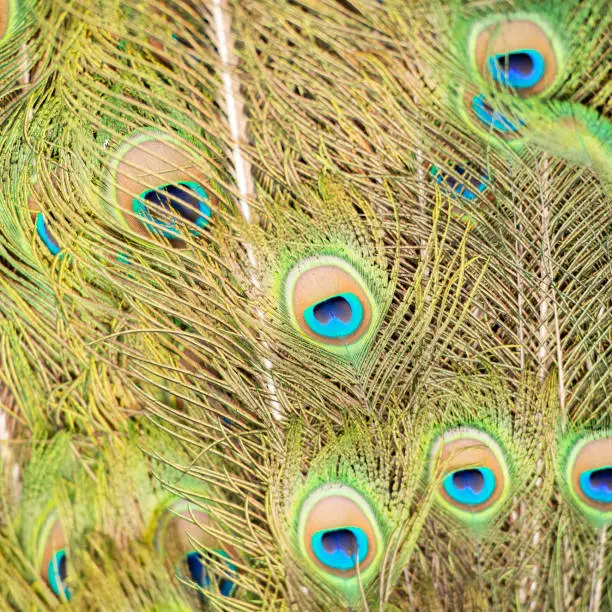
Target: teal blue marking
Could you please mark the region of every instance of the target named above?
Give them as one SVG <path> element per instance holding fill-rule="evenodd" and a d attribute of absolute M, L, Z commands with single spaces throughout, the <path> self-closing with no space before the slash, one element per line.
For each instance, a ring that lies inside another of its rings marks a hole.
<path fill-rule="evenodd" d="M 63 584 L 67 574 L 67 558 L 64 549 L 56 552 L 49 561 L 47 575 L 49 584 L 53 592 L 59 597 L 63 596 L 66 600 L 70 600 L 71 596 L 70 590 Z"/>
<path fill-rule="evenodd" d="M 485 103 L 484 95 L 474 96 L 472 103 L 472 109 L 479 119 L 485 124 L 501 132 L 517 132 L 518 130 L 514 124 L 502 114 L 495 111 L 492 113 L 486 108 Z M 524 125 L 524 123 L 519 120 L 520 125 Z"/>
<path fill-rule="evenodd" d="M 44 215 L 42 213 L 38 213 L 36 219 L 36 230 L 39 237 L 43 243 L 47 248 L 51 254 L 55 256 L 60 253 L 61 249 L 56 242 L 50 235 L 48 232 L 46 223 Z"/>

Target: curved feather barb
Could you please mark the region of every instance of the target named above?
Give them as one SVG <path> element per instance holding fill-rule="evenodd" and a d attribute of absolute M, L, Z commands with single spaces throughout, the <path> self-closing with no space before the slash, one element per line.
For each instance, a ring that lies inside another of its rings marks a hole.
<path fill-rule="evenodd" d="M 604 0 L 541 1 L 255 0 L 82 1 L 0 0 L 0 455 L 2 466 L 0 529 L 0 600 L 9 610 L 317 610 L 612 609 L 610 367 L 612 329 L 610 284 L 611 92 L 607 59 L 609 19 Z"/>

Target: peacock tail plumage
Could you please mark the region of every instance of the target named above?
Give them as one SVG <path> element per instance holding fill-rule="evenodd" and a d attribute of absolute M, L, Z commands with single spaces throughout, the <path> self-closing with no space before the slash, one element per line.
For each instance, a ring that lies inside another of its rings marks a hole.
<path fill-rule="evenodd" d="M 612 146 L 609 11 L 604 0 L 434 0 L 163 0 L 0 0 L 0 501 L 0 610 L 186 611 L 191 610 L 612 610 L 611 230 Z"/>

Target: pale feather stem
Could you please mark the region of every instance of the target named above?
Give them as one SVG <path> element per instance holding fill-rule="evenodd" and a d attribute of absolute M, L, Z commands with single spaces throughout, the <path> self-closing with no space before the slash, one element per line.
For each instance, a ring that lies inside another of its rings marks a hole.
<path fill-rule="evenodd" d="M 380 579 L 379 598 L 379 605 L 381 612 L 383 612 L 383 606 L 393 589 L 392 576 L 392 572 L 388 568 L 393 568 L 396 564 L 400 545 L 398 536 L 394 541 L 392 549 L 391 559 L 389 560 L 390 547 L 387 549 L 380 572 L 381 580 Z"/>
<path fill-rule="evenodd" d="M 563 536 L 563 545 L 565 553 L 563 558 L 565 572 L 563 570 L 563 605 L 567 608 L 569 608 L 572 602 L 572 596 L 570 586 L 570 580 L 572 576 L 572 570 L 568 571 L 565 568 L 570 568 L 574 567 L 572 563 L 572 552 L 568 536 Z"/>
<path fill-rule="evenodd" d="M 540 212 L 542 240 L 542 259 L 540 264 L 539 327 L 539 347 L 538 352 L 539 378 L 542 382 L 547 374 L 549 358 L 548 339 L 550 335 L 548 320 L 551 307 L 552 276 L 551 271 L 550 254 L 546 248 L 549 243 L 547 239 L 550 219 L 549 200 L 550 191 L 549 187 L 549 162 L 546 156 L 542 154 L 541 165 L 536 159 L 536 166 L 540 183 L 540 201 L 541 207 Z"/>
<path fill-rule="evenodd" d="M 7 467 L 11 467 L 13 481 L 16 491 L 19 487 L 19 477 L 20 471 L 17 463 L 12 463 L 13 458 L 10 448 L 10 441 L 11 437 L 8 425 L 8 417 L 3 407 L 3 402 L 0 402 L 0 444 L 2 448 L 1 454 L 3 461 Z M 22 67 L 23 71 L 21 76 L 18 81 L 22 86 L 26 87 L 30 82 L 30 72 L 28 68 L 28 61 L 27 44 L 21 45 L 22 57 Z M 32 117 L 32 111 L 31 109 L 28 116 Z"/>
<path fill-rule="evenodd" d="M 243 219 L 248 223 L 252 222 L 250 205 L 248 201 L 253 191 L 251 168 L 250 163 L 243 154 L 240 143 L 246 139 L 246 128 L 243 111 L 243 103 L 240 96 L 238 80 L 232 74 L 234 65 L 233 48 L 233 43 L 231 31 L 231 21 L 225 0 L 213 0 L 212 9 L 218 50 L 222 65 L 223 99 L 232 141 L 231 149 L 235 179 L 238 188 L 240 209 Z M 272 415 L 277 421 L 281 416 L 281 405 L 277 397 L 275 384 L 272 375 L 267 374 L 265 384 L 271 397 Z M 255 287 L 260 288 L 255 273 L 257 262 L 251 244 L 244 244 L 251 270 L 251 281 Z M 272 362 L 268 359 L 263 359 L 264 367 L 269 373 L 272 369 Z M 257 316 L 263 324 L 264 311 L 257 309 Z M 265 350 L 269 348 L 268 344 L 262 338 L 262 345 Z"/>
<path fill-rule="evenodd" d="M 478 581 L 479 589 L 480 593 L 483 593 L 483 585 L 482 581 L 483 567 L 482 565 L 481 548 L 479 539 L 476 543 L 477 570 L 478 572 Z"/>
<path fill-rule="evenodd" d="M 30 72 L 28 68 L 28 62 L 27 45 L 23 44 L 21 48 L 23 55 L 23 63 L 22 61 L 23 72 L 21 78 L 19 79 L 19 83 L 24 86 L 27 86 L 30 82 Z"/>
<path fill-rule="evenodd" d="M 252 191 L 252 185 L 250 163 L 244 157 L 240 144 L 245 135 L 245 127 L 241 110 L 242 105 L 239 93 L 239 86 L 232 74 L 232 42 L 230 21 L 225 0 L 213 0 L 212 8 L 219 54 L 223 67 L 221 76 L 223 82 L 225 107 L 232 140 L 232 155 L 236 180 L 240 196 L 239 200 L 241 213 L 247 223 L 251 222 L 251 213 L 248 201 L 249 196 Z"/>
<path fill-rule="evenodd" d="M 426 210 L 425 179 L 423 148 L 417 148 L 416 153 L 418 187 L 418 206 L 421 213 L 424 217 Z M 420 257 L 423 262 L 427 255 L 427 241 L 422 237 L 419 238 L 420 246 Z M 423 280 L 427 280 L 429 271 L 426 267 L 423 274 Z M 419 102 L 417 95 L 413 95 L 413 101 L 417 107 Z M 417 134 L 419 143 L 420 143 L 422 133 L 419 126 Z"/>
<path fill-rule="evenodd" d="M 530 596 L 537 590 L 538 584 L 538 576 L 540 572 L 540 566 L 535 562 L 531 572 L 531 585 L 529 576 L 525 576 L 522 580 L 519 589 L 519 600 L 522 604 L 526 604 Z M 541 532 L 539 528 L 537 519 L 525 524 L 522 531 L 524 535 L 533 532 L 531 543 L 534 548 L 538 546 L 541 538 Z M 542 484 L 542 479 L 539 475 L 543 467 L 543 462 L 540 458 L 536 465 L 536 472 L 537 478 L 534 487 L 539 488 Z M 525 516 L 527 506 L 526 502 L 521 501 L 519 507 L 519 516 Z M 532 601 L 530 607 L 531 609 L 535 608 L 536 602 Z M 526 549 L 523 553 L 523 558 L 527 555 L 528 551 Z"/>
<path fill-rule="evenodd" d="M 519 600 L 521 604 L 525 604 L 527 600 L 527 577 L 524 577 L 521 581 L 518 593 Z M 522 500 L 519 504 L 519 509 L 517 519 L 525 514 L 525 504 Z M 523 525 L 522 532 L 523 537 L 526 531 L 527 531 L 527 527 Z M 523 559 L 525 556 L 527 551 L 523 551 Z"/>
<path fill-rule="evenodd" d="M 561 415 L 561 426 L 564 432 L 567 424 L 566 397 L 564 379 L 563 354 L 561 343 L 561 338 L 558 311 L 556 300 L 553 300 L 553 309 L 555 333 L 556 351 L 557 357 L 559 396 Z"/>
<path fill-rule="evenodd" d="M 356 563 L 357 580 L 358 582 L 361 597 L 364 608 L 364 612 L 369 612 L 369 607 L 359 569 L 359 563 Z M 357 546 L 356 554 L 358 560 L 359 556 L 359 549 Z M 348 607 L 349 611 L 351 610 L 351 607 Z"/>
<path fill-rule="evenodd" d="M 510 161 L 509 166 L 510 177 L 513 187 L 514 214 L 516 233 L 515 250 L 517 270 L 516 275 L 518 322 L 518 336 L 520 369 L 523 373 L 526 364 L 525 355 L 525 342 L 524 305 L 525 300 L 524 295 L 524 285 L 523 281 L 524 269 L 523 263 L 524 249 L 519 238 L 522 234 L 523 228 L 520 220 L 523 215 L 521 197 L 516 197 L 516 191 L 514 187 L 514 167 Z M 525 505 L 521 500 L 518 506 L 518 510 L 512 513 L 509 521 L 514 524 L 519 518 L 525 514 Z M 518 593 L 520 603 L 525 603 L 527 596 L 524 579 Z M 524 526 L 522 529 L 523 534 L 527 531 Z M 518 214 L 516 208 L 519 207 Z M 514 501 L 518 501 L 516 497 Z"/>
<path fill-rule="evenodd" d="M 589 605 L 589 612 L 599 612 L 603 588 L 604 573 L 603 569 L 605 556 L 606 540 L 606 534 L 607 530 L 605 526 L 600 529 L 596 550 L 594 554 L 592 581 Z"/>
<path fill-rule="evenodd" d="M 410 577 L 407 568 L 404 568 L 403 573 L 404 573 L 405 585 L 407 593 L 410 606 L 411 609 L 415 609 L 414 599 L 412 591 Z"/>
<path fill-rule="evenodd" d="M 5 402 L 9 402 L 10 394 L 0 382 L 0 444 L 2 448 L 1 454 L 4 461 L 6 462 L 7 458 L 11 455 L 9 447 L 10 433 L 8 427 L 8 418 L 4 408 Z"/>
<path fill-rule="evenodd" d="M 350 358 L 349 347 L 345 342 L 344 347 L 347 355 L 352 366 L 354 371 L 355 381 L 362 396 L 363 402 L 367 413 L 371 415 L 370 405 L 366 393 L 365 388 L 360 377 L 357 369 L 354 363 Z M 373 428 L 373 434 L 376 432 Z"/>
<path fill-rule="evenodd" d="M 559 393 L 559 397 L 561 412 L 561 425 L 563 430 L 565 430 L 567 418 L 565 404 L 565 388 L 564 379 L 563 356 L 557 303 L 553 293 L 554 291 L 553 282 L 554 274 L 552 262 L 552 252 L 550 240 L 550 234 L 548 226 L 550 220 L 549 216 L 548 199 L 548 159 L 544 158 L 545 166 L 543 170 L 542 182 L 546 192 L 541 194 L 542 208 L 542 230 L 544 243 L 543 246 L 544 250 L 543 265 L 545 269 L 546 285 L 546 292 L 552 304 L 557 362 Z"/>
<path fill-rule="evenodd" d="M 518 326 L 519 354 L 520 366 L 522 372 L 526 364 L 525 353 L 525 341 L 526 337 L 524 319 L 524 305 L 525 301 L 524 292 L 524 268 L 523 263 L 524 249 L 519 238 L 515 242 L 515 250 L 517 261 L 517 270 L 516 274 L 517 292 Z M 517 232 L 517 237 L 521 235 L 523 228 L 519 220 L 523 215 L 521 197 L 514 197 L 514 203 L 515 207 L 521 207 L 519 210 L 514 212 L 515 225 Z M 526 507 L 524 502 L 520 500 L 517 512 L 513 513 L 511 520 L 514 524 L 519 518 L 525 514 Z M 523 604 L 527 601 L 526 577 L 523 581 L 518 591 L 519 601 Z M 513 166 L 511 162 L 509 164 L 510 178 L 513 179 Z M 528 530 L 529 526 L 523 526 L 521 529 L 524 535 Z M 527 552 L 523 551 L 523 557 Z M 514 188 L 512 193 L 516 194 Z"/>
<path fill-rule="evenodd" d="M 523 262 L 524 249 L 518 237 L 515 242 L 517 267 L 517 298 L 518 320 L 518 334 L 519 352 L 520 368 L 522 372 L 525 367 L 525 333 L 523 316 L 524 308 Z M 523 229 L 522 225 L 519 220 L 522 216 L 522 214 L 517 215 L 515 210 L 514 216 L 517 236 L 521 236 Z M 509 170 L 514 193 L 513 167 L 511 163 Z M 515 205 L 520 207 L 522 202 L 521 198 L 513 198 Z M 519 210 L 520 214 L 523 211 Z"/>
<path fill-rule="evenodd" d="M 553 275 L 549 235 L 550 211 L 549 205 L 550 197 L 550 187 L 549 160 L 543 153 L 540 161 L 536 158 L 535 162 L 540 184 L 540 212 L 542 243 L 542 259 L 540 263 L 539 304 L 539 326 L 538 377 L 541 382 L 545 379 L 550 358 L 549 354 L 548 339 L 550 335 L 549 324 L 549 313 L 554 300 L 551 296 L 553 289 Z M 531 585 L 526 593 L 524 589 L 527 585 L 529 578 L 525 578 L 521 590 L 526 600 L 530 594 L 535 593 L 538 587 L 538 577 L 541 569 L 539 564 L 535 562 L 531 574 Z M 541 537 L 541 533 L 537 520 L 533 520 L 533 547 L 537 546 Z M 541 486 L 542 479 L 539 475 L 535 483 L 536 488 Z M 541 427 L 542 415 L 539 411 L 536 417 Z M 541 459 L 537 465 L 537 475 L 541 471 L 542 465 Z M 529 608 L 534 608 L 536 604 L 533 600 Z"/>
<path fill-rule="evenodd" d="M 11 438 L 8 426 L 8 418 L 6 413 L 3 408 L 3 402 L 0 402 L 0 436 L 1 456 L 5 466 L 10 466 L 12 462 L 12 454 L 10 448 L 10 440 Z"/>
<path fill-rule="evenodd" d="M 521 371 L 524 371 L 525 365 L 525 346 L 524 348 L 525 337 L 523 315 L 523 311 L 524 301 L 523 292 L 522 273 L 519 271 L 517 275 L 517 288 L 518 292 L 517 303 L 519 319 L 519 330 L 518 328 L 520 350 L 519 350 Z M 520 224 L 518 228 L 520 232 Z M 521 247 L 518 248 L 522 251 Z"/>

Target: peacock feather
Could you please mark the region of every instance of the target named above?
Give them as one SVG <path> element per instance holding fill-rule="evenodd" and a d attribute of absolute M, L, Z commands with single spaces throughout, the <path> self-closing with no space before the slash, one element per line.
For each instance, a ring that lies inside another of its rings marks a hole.
<path fill-rule="evenodd" d="M 609 60 L 610 15 L 604 0 L 445 0 L 173 0 L 155 1 L 9 0 L 0 3 L 0 451 L 2 470 L 0 525 L 0 609 L 13 610 L 403 610 L 607 610 L 612 608 L 612 422 L 610 417 L 612 310 L 610 250 L 612 165 Z"/>

